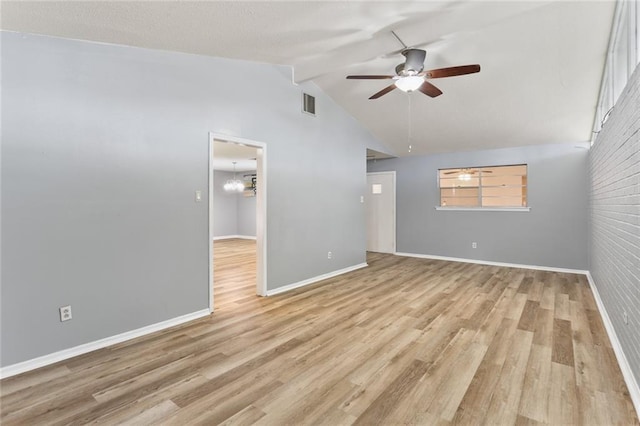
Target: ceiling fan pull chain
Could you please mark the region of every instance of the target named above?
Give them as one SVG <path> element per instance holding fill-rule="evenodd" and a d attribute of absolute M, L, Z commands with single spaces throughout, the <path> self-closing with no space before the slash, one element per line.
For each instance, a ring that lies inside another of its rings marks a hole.
<path fill-rule="evenodd" d="M 412 133 L 412 127 L 411 112 L 412 110 L 411 105 L 412 107 L 411 100 L 411 92 L 407 93 L 408 99 L 408 116 L 407 120 L 408 124 L 408 152 L 410 153 L 412 149 L 411 141 Z"/>

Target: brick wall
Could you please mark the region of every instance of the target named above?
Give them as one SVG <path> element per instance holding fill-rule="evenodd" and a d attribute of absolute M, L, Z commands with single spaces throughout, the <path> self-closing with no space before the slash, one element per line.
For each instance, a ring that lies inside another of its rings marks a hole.
<path fill-rule="evenodd" d="M 640 67 L 637 67 L 590 151 L 590 207 L 589 268 L 599 294 L 609 316 L 637 383 L 640 383 Z M 624 321 L 624 311 L 628 316 L 628 325 Z"/>

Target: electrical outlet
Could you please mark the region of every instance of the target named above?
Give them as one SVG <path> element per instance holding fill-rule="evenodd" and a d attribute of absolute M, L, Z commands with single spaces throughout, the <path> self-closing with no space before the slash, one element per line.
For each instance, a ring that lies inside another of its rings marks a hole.
<path fill-rule="evenodd" d="M 327 259 L 332 259 L 332 253 L 330 250 L 327 255 Z"/>
<path fill-rule="evenodd" d="M 475 249 L 477 248 L 477 242 L 472 242 L 472 248 Z"/>
<path fill-rule="evenodd" d="M 626 325 L 628 325 L 628 315 L 626 311 L 627 310 L 623 311 L 623 320 Z"/>
<path fill-rule="evenodd" d="M 62 322 L 67 321 L 72 319 L 72 312 L 70 304 L 69 306 L 60 307 L 59 309 L 60 317 L 60 321 Z"/>

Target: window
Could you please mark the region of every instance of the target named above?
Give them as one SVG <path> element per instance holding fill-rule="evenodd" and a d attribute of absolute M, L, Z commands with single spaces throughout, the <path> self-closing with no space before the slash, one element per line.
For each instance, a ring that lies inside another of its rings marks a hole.
<path fill-rule="evenodd" d="M 440 197 L 440 207 L 475 208 L 518 208 L 527 207 L 527 164 L 517 165 L 446 169 L 438 170 Z"/>
<path fill-rule="evenodd" d="M 640 6 L 638 2 L 628 1 L 618 1 L 616 5 L 614 20 L 612 27 L 598 103 L 591 142 L 593 143 L 597 135 L 601 130 L 616 102 L 623 91 L 636 66 L 640 63 Z"/>

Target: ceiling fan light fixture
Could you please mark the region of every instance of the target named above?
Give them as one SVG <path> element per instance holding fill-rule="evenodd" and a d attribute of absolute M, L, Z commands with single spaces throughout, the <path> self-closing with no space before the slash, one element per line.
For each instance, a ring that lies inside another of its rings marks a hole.
<path fill-rule="evenodd" d="M 411 92 L 417 90 L 421 86 L 425 79 L 421 76 L 415 75 L 413 76 L 408 76 L 400 77 L 395 83 L 396 87 L 404 92 Z"/>

